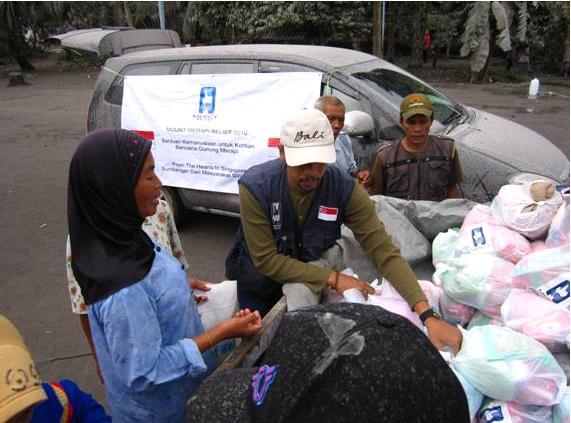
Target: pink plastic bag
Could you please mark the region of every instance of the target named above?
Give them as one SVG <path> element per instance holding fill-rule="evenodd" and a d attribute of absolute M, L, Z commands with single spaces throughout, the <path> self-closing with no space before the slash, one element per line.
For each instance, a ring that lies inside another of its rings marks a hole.
<path fill-rule="evenodd" d="M 526 290 L 515 289 L 510 292 L 508 297 L 504 302 L 501 308 L 501 316 L 505 326 L 513 329 L 533 338 L 546 346 L 551 352 L 558 352 L 566 350 L 566 340 L 570 330 L 570 314 L 568 309 L 560 306 L 532 291 Z"/>
<path fill-rule="evenodd" d="M 450 298 L 446 293 L 442 292 L 440 299 L 440 308 L 443 318 L 451 324 L 465 326 L 469 322 L 470 322 L 477 310 L 471 306 L 457 302 Z"/>
<path fill-rule="evenodd" d="M 550 248 L 558 247 L 570 243 L 570 216 L 569 197 L 567 197 L 553 218 L 549 227 L 546 239 L 546 245 Z"/>
<path fill-rule="evenodd" d="M 519 261 L 513 270 L 511 275 L 515 284 L 519 287 L 527 287 L 538 288 L 559 275 L 569 271 L 570 265 L 570 249 L 568 244 L 561 247 L 548 249 L 541 251 L 529 254 Z"/>
<path fill-rule="evenodd" d="M 531 246 L 528 240 L 517 232 L 500 224 L 494 217 L 490 208 L 486 206 L 478 204 L 469 212 L 465 219 L 456 242 L 455 252 L 456 258 L 464 254 L 493 254 L 498 256 L 515 264 L 523 257 L 531 252 Z"/>
<path fill-rule="evenodd" d="M 457 259 L 452 259 L 446 264 L 441 265 L 436 269 L 435 276 L 441 280 L 444 293 L 457 302 L 471 306 L 494 318 L 500 318 L 500 307 L 513 288 L 522 287 L 513 283 L 511 275 L 514 265 L 507 261 L 492 255 L 477 255 L 469 254 Z"/>
<path fill-rule="evenodd" d="M 548 249 L 548 247 L 544 240 L 535 240 L 530 243 L 531 245 L 531 252 L 537 252 L 542 251 Z"/>

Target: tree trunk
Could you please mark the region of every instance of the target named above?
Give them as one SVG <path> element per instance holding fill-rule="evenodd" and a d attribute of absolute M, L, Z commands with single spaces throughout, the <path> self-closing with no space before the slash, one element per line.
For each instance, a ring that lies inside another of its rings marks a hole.
<path fill-rule="evenodd" d="M 127 1 L 123 1 L 123 5 L 125 16 L 127 23 L 128 26 L 132 28 L 136 28 L 135 27 L 130 9 Z"/>
<path fill-rule="evenodd" d="M 395 47 L 396 43 L 395 34 L 396 12 L 396 8 L 394 2 L 388 2 L 388 39 L 387 56 L 387 60 L 394 63 L 395 61 Z"/>
<path fill-rule="evenodd" d="M 422 66 L 423 61 L 422 58 L 422 46 L 425 28 L 426 17 L 427 11 L 427 7 L 425 2 L 419 2 L 417 12 L 414 21 L 415 22 L 414 29 L 414 35 L 413 44 L 411 58 L 411 65 L 416 66 Z"/>
<path fill-rule="evenodd" d="M 378 1 L 374 3 L 373 12 L 373 55 L 378 56 L 376 57 L 381 57 L 381 47 L 380 43 L 381 33 L 381 2 Z"/>

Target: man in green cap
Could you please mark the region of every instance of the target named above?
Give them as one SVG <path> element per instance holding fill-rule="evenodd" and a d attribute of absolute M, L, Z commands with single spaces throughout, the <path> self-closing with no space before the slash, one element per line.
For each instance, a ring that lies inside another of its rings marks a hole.
<path fill-rule="evenodd" d="M 453 139 L 439 135 L 428 135 L 433 121 L 433 111 L 430 99 L 425 94 L 415 93 L 407 96 L 402 100 L 400 110 L 400 122 L 405 132 L 404 138 L 382 147 L 377 153 L 373 169 L 373 182 L 369 194 L 379 194 L 411 200 L 422 200 L 441 201 L 448 198 L 460 198 L 459 184 L 464 178 Z"/>

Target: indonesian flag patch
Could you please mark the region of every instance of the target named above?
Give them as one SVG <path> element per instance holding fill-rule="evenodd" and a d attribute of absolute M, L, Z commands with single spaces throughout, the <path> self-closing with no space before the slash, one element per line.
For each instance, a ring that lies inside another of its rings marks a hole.
<path fill-rule="evenodd" d="M 337 220 L 338 212 L 338 208 L 327 207 L 325 206 L 320 206 L 319 209 L 318 219 L 326 221 L 335 221 Z"/>

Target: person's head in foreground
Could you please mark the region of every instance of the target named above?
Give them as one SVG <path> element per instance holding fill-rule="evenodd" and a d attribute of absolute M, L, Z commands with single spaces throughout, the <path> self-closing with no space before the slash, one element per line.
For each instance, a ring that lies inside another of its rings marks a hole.
<path fill-rule="evenodd" d="M 406 319 L 378 307 L 358 304 L 338 303 L 309 307 L 286 313 L 265 355 L 261 367 L 220 372 L 207 379 L 189 402 L 189 421 L 202 422 L 218 421 L 231 422 L 384 422 L 388 423 L 413 422 L 469 422 L 467 399 L 460 382 L 427 337 Z"/>
<path fill-rule="evenodd" d="M 288 167 L 288 183 L 291 189 L 304 193 L 309 193 L 317 188 L 329 164 L 335 163 L 336 157 L 333 132 L 327 118 L 321 111 L 314 109 L 304 109 L 292 113 L 282 125 L 280 137 L 281 144 L 280 149 L 280 157 L 285 160 Z"/>
<path fill-rule="evenodd" d="M 38 376 L 35 364 L 23 339 L 16 327 L 4 316 L 0 314 L 0 421 L 12 423 L 28 422 L 32 416 L 35 405 L 47 399 Z"/>

